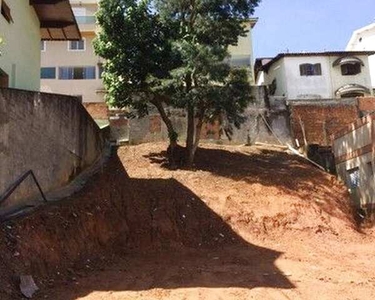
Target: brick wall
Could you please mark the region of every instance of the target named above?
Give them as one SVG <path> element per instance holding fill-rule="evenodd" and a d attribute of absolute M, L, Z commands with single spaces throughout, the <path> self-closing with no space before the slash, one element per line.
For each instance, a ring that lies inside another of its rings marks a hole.
<path fill-rule="evenodd" d="M 93 119 L 100 119 L 105 120 L 103 119 L 108 119 L 108 107 L 106 103 L 83 103 L 84 106 Z"/>
<path fill-rule="evenodd" d="M 347 125 L 355 121 L 359 116 L 358 108 L 356 104 L 347 104 L 325 105 L 312 104 L 308 105 L 290 105 L 291 126 L 293 138 L 298 140 L 302 146 L 304 142 L 302 127 L 303 126 L 305 131 L 308 144 L 317 144 L 327 146 L 331 144 L 330 136 L 342 129 Z M 301 121 L 303 125 L 301 127 Z"/>
<path fill-rule="evenodd" d="M 370 113 L 375 111 L 375 97 L 361 97 L 357 98 L 358 103 L 358 107 L 360 111 L 361 111 L 365 114 Z"/>

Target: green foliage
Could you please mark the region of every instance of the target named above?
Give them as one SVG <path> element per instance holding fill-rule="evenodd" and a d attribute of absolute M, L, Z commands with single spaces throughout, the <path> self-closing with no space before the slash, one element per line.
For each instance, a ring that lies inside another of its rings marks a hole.
<path fill-rule="evenodd" d="M 107 100 L 110 104 L 119 107 L 129 106 L 139 111 L 140 116 L 147 113 L 147 104 L 150 90 L 147 80 L 150 76 L 157 78 L 162 78 L 167 76 L 172 64 L 171 55 L 172 57 L 169 30 L 159 20 L 158 16 L 152 13 L 148 1 L 124 0 L 100 0 L 100 8 L 96 16 L 101 29 L 97 37 L 94 42 L 94 48 L 97 54 L 106 60 L 104 67 L 103 80 L 108 91 Z"/>
<path fill-rule="evenodd" d="M 108 91 L 107 99 L 111 105 L 122 107 L 128 106 L 136 110 L 141 117 L 148 113 L 148 105 L 156 98 L 173 107 L 193 110 L 198 118 L 207 121 L 220 117 L 229 125 L 239 127 L 243 121 L 242 113 L 251 99 L 247 70 L 233 69 L 229 64 L 228 46 L 237 45 L 239 36 L 245 36 L 246 30 L 244 23 L 253 13 L 260 0 L 157 0 L 153 1 L 121 0 L 101 0 L 97 17 L 101 30 L 94 44 L 96 53 L 105 59 L 104 82 Z"/>

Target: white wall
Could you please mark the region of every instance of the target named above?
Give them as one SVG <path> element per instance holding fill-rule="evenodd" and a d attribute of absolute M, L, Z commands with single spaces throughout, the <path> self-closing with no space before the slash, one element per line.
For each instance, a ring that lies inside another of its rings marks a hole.
<path fill-rule="evenodd" d="M 320 56 L 322 57 L 314 56 L 309 57 L 284 57 L 285 64 L 287 85 L 287 99 L 295 99 L 304 98 L 302 95 L 318 95 L 322 98 L 329 98 L 333 97 L 332 90 L 332 85 L 330 76 L 330 66 L 329 62 L 328 57 Z M 300 64 L 304 64 L 307 63 L 311 63 L 312 64 L 321 63 L 322 75 L 318 76 L 300 76 Z M 309 99 L 310 96 L 304 97 Z M 311 99 L 316 97 L 310 97 Z"/>
<path fill-rule="evenodd" d="M 337 157 L 341 156 L 347 153 L 352 152 L 359 149 L 371 144 L 371 123 L 369 122 L 358 128 L 339 138 L 335 140 L 333 147 L 334 152 Z"/>
<path fill-rule="evenodd" d="M 333 92 L 334 92 L 341 87 L 348 84 L 358 84 L 366 87 L 371 90 L 372 85 L 371 82 L 371 78 L 369 64 L 368 55 L 362 55 L 360 56 L 354 56 L 362 60 L 365 66 L 361 66 L 361 73 L 356 75 L 346 76 L 341 75 L 341 66 L 332 67 L 331 67 L 333 87 Z M 330 64 L 332 66 L 332 64 L 338 57 L 331 57 Z"/>
<path fill-rule="evenodd" d="M 350 187 L 350 180 L 348 171 L 359 167 L 359 188 L 356 190 L 349 190 L 356 205 L 358 205 L 364 208 L 370 203 L 374 203 L 375 199 L 374 195 L 375 189 L 375 181 L 373 173 L 369 165 L 372 161 L 372 170 L 374 170 L 373 153 L 371 152 L 340 163 L 336 165 L 337 172 L 340 179 L 347 184 L 348 188 Z M 372 132 L 375 128 L 371 128 L 375 125 L 371 119 L 369 122 L 337 139 L 333 142 L 333 149 L 335 157 L 337 158 L 343 155 L 351 153 L 364 147 L 372 144 Z"/>
<path fill-rule="evenodd" d="M 95 55 L 92 43 L 95 36 L 96 24 L 79 24 L 82 36 L 82 37 L 86 39 L 86 49 L 83 51 L 68 51 L 68 41 L 60 42 L 53 41 L 46 44 L 46 51 L 42 52 L 41 67 L 56 67 L 56 79 L 41 79 L 41 90 L 44 92 L 49 92 L 77 96 L 82 96 L 83 102 L 104 102 L 104 94 L 103 92 L 104 88 L 102 80 L 99 77 L 99 72 L 98 63 L 102 61 L 99 57 Z M 58 67 L 73 67 L 75 66 L 79 67 L 90 66 L 96 66 L 96 79 L 78 80 L 58 80 Z M 90 16 L 94 15 L 97 9 L 97 0 L 75 1 L 70 0 L 72 7 L 86 8 L 86 16 Z"/>
<path fill-rule="evenodd" d="M 4 44 L 0 46 L 2 54 L 0 57 L 0 67 L 9 77 L 9 87 L 30 90 L 39 90 L 40 86 L 40 40 L 41 40 L 39 20 L 33 8 L 29 5 L 29 1 L 23 0 L 6 0 L 6 4 L 9 6 L 14 23 L 8 23 L 2 15 L 0 15 L 0 37 L 2 37 Z"/>
<path fill-rule="evenodd" d="M 282 58 L 271 66 L 267 73 L 265 75 L 264 85 L 270 85 L 273 81 L 275 78 L 277 82 L 276 84 L 277 88 L 275 94 L 273 95 L 278 96 L 283 96 L 287 97 L 288 94 L 287 77 L 285 66 L 285 58 Z"/>
<path fill-rule="evenodd" d="M 246 60 L 250 66 L 249 68 L 251 72 L 250 76 L 250 80 L 253 85 L 255 81 L 254 74 L 253 62 L 254 60 L 253 56 L 252 33 L 252 26 L 250 22 L 249 22 L 246 27 L 248 31 L 247 35 L 243 37 L 239 37 L 237 46 L 230 46 L 228 50 L 230 54 L 231 58 L 231 59 L 234 63 L 237 61 L 242 61 Z"/>
<path fill-rule="evenodd" d="M 334 61 L 340 56 L 328 56 L 322 55 L 320 56 L 300 56 L 284 57 L 274 63 L 269 69 L 268 73 L 264 73 L 264 80 L 260 76 L 257 84 L 262 83 L 266 85 L 270 85 L 275 77 L 277 81 L 277 89 L 275 95 L 285 97 L 290 100 L 297 99 L 326 99 L 337 98 L 335 92 L 340 88 L 348 84 L 356 84 L 364 86 L 371 90 L 371 81 L 368 57 L 366 55 L 356 56 L 364 62 L 364 66 L 361 67 L 361 73 L 351 76 L 343 76 L 341 73 L 341 66 L 333 66 Z M 322 74 L 314 76 L 301 76 L 300 71 L 300 65 L 305 63 L 314 64 L 321 63 Z"/>
<path fill-rule="evenodd" d="M 347 46 L 346 51 L 375 51 L 375 24 L 364 27 L 354 32 L 350 41 Z M 369 57 L 370 67 L 370 71 L 372 83 L 372 86 L 375 90 L 375 55 L 373 55 Z"/>
<path fill-rule="evenodd" d="M 92 42 L 95 36 L 95 33 L 85 33 L 81 35 L 86 39 L 86 51 L 68 51 L 68 41 L 58 42 L 47 42 L 46 47 L 46 51 L 42 53 L 42 58 L 41 67 L 56 67 L 56 79 L 41 79 L 41 90 L 44 92 L 50 92 L 75 96 L 80 95 L 82 96 L 84 102 L 104 102 L 104 95 L 102 92 L 104 88 L 102 80 L 99 77 L 98 63 L 100 60 L 94 53 Z M 96 79 L 82 80 L 58 80 L 58 67 L 64 67 L 81 66 L 96 66 Z"/>

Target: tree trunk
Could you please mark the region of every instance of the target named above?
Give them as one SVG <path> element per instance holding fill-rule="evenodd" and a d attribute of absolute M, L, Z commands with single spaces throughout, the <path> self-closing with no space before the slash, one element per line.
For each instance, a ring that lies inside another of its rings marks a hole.
<path fill-rule="evenodd" d="M 168 131 L 169 143 L 170 144 L 168 148 L 168 157 L 170 165 L 173 169 L 177 167 L 177 160 L 179 160 L 175 157 L 179 156 L 176 154 L 178 146 L 177 142 L 178 136 L 177 132 L 175 131 L 172 123 L 170 119 L 167 115 L 165 111 L 164 107 L 161 101 L 156 99 L 150 102 L 157 108 L 157 109 L 162 119 L 166 126 Z"/>
<path fill-rule="evenodd" d="M 190 134 L 191 142 L 192 143 L 187 144 L 187 151 L 188 159 L 187 163 L 189 167 L 193 167 L 192 166 L 194 162 L 196 151 L 198 148 L 200 140 L 203 123 L 205 111 L 204 107 L 200 108 L 197 116 L 198 118 L 196 125 L 195 122 L 195 116 L 193 113 L 192 123 L 187 122 L 189 127 L 190 125 L 190 128 L 188 128 L 188 134 Z"/>
<path fill-rule="evenodd" d="M 187 115 L 187 137 L 186 141 L 187 157 L 187 166 L 190 167 L 193 165 L 194 157 L 194 144 L 195 124 L 194 107 L 191 105 L 188 106 Z"/>
<path fill-rule="evenodd" d="M 196 125 L 195 138 L 193 149 L 193 157 L 195 157 L 196 150 L 198 149 L 199 144 L 201 136 L 201 134 L 203 123 L 203 115 L 201 115 L 200 117 L 199 115 L 198 121 Z"/>

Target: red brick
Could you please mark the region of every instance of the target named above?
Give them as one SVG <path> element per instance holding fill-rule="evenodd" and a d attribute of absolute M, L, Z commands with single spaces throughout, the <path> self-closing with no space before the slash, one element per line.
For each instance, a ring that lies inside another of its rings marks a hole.
<path fill-rule="evenodd" d="M 108 119 L 108 107 L 106 103 L 83 103 L 84 106 L 93 119 Z"/>
<path fill-rule="evenodd" d="M 360 111 L 369 112 L 375 111 L 375 97 L 359 97 L 357 98 L 358 102 L 358 106 Z"/>
<path fill-rule="evenodd" d="M 306 137 L 308 144 L 317 144 L 327 146 L 331 144 L 330 136 L 346 127 L 346 125 L 350 124 L 358 119 L 358 108 L 354 105 L 333 105 L 329 106 L 317 105 L 299 105 L 290 107 L 291 115 L 291 127 L 294 140 L 297 138 L 302 145 L 304 143 L 303 134 L 300 123 L 300 117 L 303 122 L 306 134 Z M 325 129 L 325 135 L 324 132 L 324 127 Z"/>

